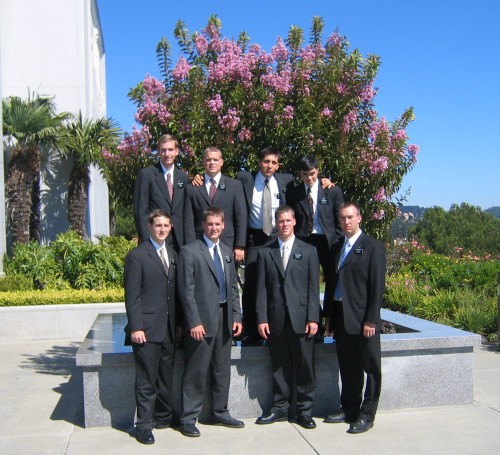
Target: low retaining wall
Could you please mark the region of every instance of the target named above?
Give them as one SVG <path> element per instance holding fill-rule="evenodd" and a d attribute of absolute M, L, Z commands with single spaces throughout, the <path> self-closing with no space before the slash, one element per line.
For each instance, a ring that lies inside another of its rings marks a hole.
<path fill-rule="evenodd" d="M 99 313 L 121 313 L 125 311 L 124 303 L 97 303 L 95 304 L 38 305 L 34 306 L 4 307 L 0 308 L 0 342 L 13 341 L 71 339 L 84 339 Z"/>
<path fill-rule="evenodd" d="M 382 368 L 383 374 L 382 391 L 379 409 L 468 404 L 473 403 L 473 347 L 480 344 L 480 336 L 453 328 L 382 309 L 382 319 L 415 331 L 410 333 L 382 335 Z M 126 318 L 124 314 L 99 314 L 76 356 L 76 364 L 82 368 L 84 384 L 85 427 L 103 426 L 128 427 L 133 425 L 135 412 L 134 389 L 134 363 L 131 348 L 123 345 Z M 232 347 L 231 374 L 231 384 L 229 406 L 232 415 L 238 418 L 255 418 L 270 407 L 272 399 L 271 361 L 266 347 L 238 347 Z M 326 338 L 324 344 L 316 344 L 316 363 L 317 391 L 313 413 L 319 418 L 340 408 L 338 363 L 333 340 Z M 180 410 L 180 390 L 183 367 L 183 353 L 180 349 L 176 355 L 173 393 L 176 412 Z M 201 418 L 209 416 L 210 404 L 207 400 Z"/>

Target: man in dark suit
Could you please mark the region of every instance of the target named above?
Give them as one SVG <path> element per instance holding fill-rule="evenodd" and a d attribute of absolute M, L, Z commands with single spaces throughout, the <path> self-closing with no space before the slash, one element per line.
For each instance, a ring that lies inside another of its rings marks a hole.
<path fill-rule="evenodd" d="M 329 252 L 331 247 L 343 235 L 338 216 L 339 205 L 344 201 L 343 191 L 338 187 L 322 188 L 318 179 L 319 171 L 317 161 L 311 154 L 302 158 L 299 164 L 300 175 L 302 183 L 294 188 L 290 195 L 288 204 L 294 208 L 296 219 L 295 234 L 302 240 L 312 245 L 316 248 L 325 279 L 328 275 L 328 271 L 330 260 Z"/>
<path fill-rule="evenodd" d="M 171 230 L 170 216 L 162 209 L 157 209 L 150 214 L 148 228 L 150 235 L 149 239 L 130 251 L 126 258 L 124 274 L 125 301 L 128 323 L 125 329 L 127 338 L 131 341 L 134 354 L 136 371 L 135 390 L 137 413 L 137 440 L 144 444 L 151 444 L 155 442 L 152 432 L 153 427 L 165 428 L 171 425 L 173 414 L 173 409 L 171 396 L 173 376 L 174 346 L 176 334 L 176 305 L 175 288 L 176 252 L 165 242 Z"/>
<path fill-rule="evenodd" d="M 203 213 L 205 209 L 212 206 L 221 208 L 224 212 L 225 222 L 225 228 L 220 239 L 233 250 L 234 259 L 238 262 L 244 260 L 244 249 L 246 240 L 247 222 L 247 215 L 241 183 L 222 174 L 221 169 L 224 162 L 221 151 L 215 147 L 208 147 L 205 151 L 203 157 L 203 164 L 205 172 L 204 182 L 201 186 L 187 185 L 184 207 L 184 225 L 185 243 L 189 243 L 202 238 L 204 233 L 203 226 Z"/>
<path fill-rule="evenodd" d="M 134 190 L 134 217 L 137 231 L 141 242 L 149 240 L 148 219 L 150 212 L 156 209 L 164 209 L 170 215 L 172 222 L 172 234 L 167 241 L 178 251 L 184 243 L 183 221 L 184 199 L 185 188 L 189 182 L 188 175 L 174 166 L 175 160 L 179 153 L 178 143 L 176 139 L 169 135 L 162 135 L 158 141 L 158 153 L 160 162 L 139 171 Z"/>
<path fill-rule="evenodd" d="M 326 417 L 325 421 L 329 423 L 348 422 L 350 426 L 348 433 L 362 433 L 372 428 L 376 413 L 381 389 L 381 375 L 380 313 L 385 287 L 386 258 L 383 245 L 363 232 L 360 227 L 362 219 L 359 206 L 351 201 L 340 205 L 339 216 L 345 238 L 334 244 L 331 253 L 332 260 L 330 277 L 327 281 L 324 304 L 324 312 L 334 332 L 342 383 L 341 398 L 342 410 Z M 363 397 L 364 376 L 365 372 L 367 376 L 365 392 Z"/>
<path fill-rule="evenodd" d="M 295 218 L 293 209 L 287 205 L 276 209 L 276 223 L 279 238 L 259 251 L 257 271 L 257 313 L 259 334 L 267 340 L 272 363 L 273 377 L 273 404 L 271 410 L 257 419 L 256 424 L 268 424 L 287 419 L 289 405 L 292 395 L 291 387 L 295 384 L 297 402 L 296 406 L 297 422 L 307 430 L 317 427 L 311 415 L 315 389 L 314 348 L 313 338 L 317 331 L 320 315 L 319 292 L 319 263 L 315 248 L 294 237 Z"/>
<path fill-rule="evenodd" d="M 287 195 L 293 188 L 294 182 L 292 174 L 282 173 L 276 173 L 280 165 L 281 153 L 275 149 L 268 147 L 260 151 L 258 163 L 259 170 L 255 172 L 238 172 L 237 179 L 242 182 L 248 216 L 248 228 L 245 255 L 245 282 L 242 296 L 243 318 L 245 335 L 244 344 L 252 344 L 262 340 L 258 334 L 256 314 L 256 278 L 257 258 L 259 249 L 269 243 L 272 239 L 276 239 L 275 218 L 275 212 L 278 207 L 285 204 Z M 270 209 L 264 199 L 266 186 L 270 197 Z"/>
<path fill-rule="evenodd" d="M 179 430 L 184 436 L 197 437 L 201 435 L 195 424 L 201 412 L 208 370 L 210 371 L 213 413 L 210 423 L 233 428 L 243 428 L 244 423 L 232 417 L 228 410 L 228 405 L 232 335 L 240 335 L 242 328 L 238 288 L 232 250 L 219 240 L 225 227 L 223 210 L 216 207 L 209 207 L 203 211 L 203 239 L 182 246 L 179 258 L 178 285 L 183 292 L 179 293 L 184 316 L 185 328 L 185 366 L 182 387 L 182 410 Z"/>

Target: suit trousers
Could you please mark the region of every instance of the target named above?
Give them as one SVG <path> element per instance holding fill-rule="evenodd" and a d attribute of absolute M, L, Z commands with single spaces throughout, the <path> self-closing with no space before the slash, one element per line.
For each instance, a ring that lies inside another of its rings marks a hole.
<path fill-rule="evenodd" d="M 275 238 L 277 234 L 272 234 L 268 236 L 261 230 L 248 228 L 247 243 L 245 254 L 245 279 L 242 297 L 243 326 L 245 335 L 255 339 L 261 339 L 257 329 L 256 301 L 257 287 L 257 262 L 259 249 L 264 246 L 269 244 L 271 240 Z"/>
<path fill-rule="evenodd" d="M 271 412 L 283 412 L 287 410 L 296 390 L 296 415 L 311 415 L 314 399 L 316 384 L 314 358 L 314 338 L 310 338 L 303 334 L 295 334 L 287 314 L 282 332 L 278 334 L 271 333 L 268 344 L 273 370 L 273 403 Z"/>
<path fill-rule="evenodd" d="M 137 418 L 136 425 L 137 429 L 153 429 L 155 422 L 166 424 L 171 423 L 173 418 L 173 406 L 171 396 L 172 391 L 175 345 L 171 336 L 169 332 L 162 343 L 148 342 L 141 344 L 132 343 L 136 368 L 135 392 L 137 411 Z"/>
<path fill-rule="evenodd" d="M 230 378 L 230 369 L 232 337 L 227 328 L 227 314 L 225 305 L 221 305 L 219 312 L 219 321 L 217 333 L 214 337 L 206 337 L 201 341 L 196 341 L 186 332 L 185 337 L 185 363 L 182 386 L 182 405 L 181 424 L 194 424 L 201 413 L 207 380 L 207 376 L 210 370 L 210 379 L 213 415 L 217 417 L 225 417 L 229 416 L 228 405 Z"/>
<path fill-rule="evenodd" d="M 341 404 L 347 419 L 352 421 L 363 418 L 370 422 L 374 421 L 380 396 L 382 376 L 381 369 L 381 354 L 380 333 L 376 333 L 373 337 L 367 338 L 361 334 L 357 335 L 348 334 L 344 329 L 342 302 L 335 301 L 333 305 L 333 326 L 342 385 L 341 396 Z M 364 377 L 366 373 L 366 389 L 363 397 Z"/>

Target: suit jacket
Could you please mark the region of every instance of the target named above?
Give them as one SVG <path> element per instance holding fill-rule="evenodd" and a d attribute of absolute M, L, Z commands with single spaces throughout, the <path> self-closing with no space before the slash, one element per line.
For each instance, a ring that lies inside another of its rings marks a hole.
<path fill-rule="evenodd" d="M 128 253 L 125 263 L 124 275 L 125 303 L 128 321 L 125 331 L 129 338 L 131 331 L 144 330 L 147 341 L 156 342 L 163 342 L 167 334 L 168 326 L 170 326 L 171 334 L 175 337 L 176 327 L 176 319 L 181 314 L 177 311 L 176 296 L 176 272 L 177 254 L 172 248 L 167 246 L 169 265 L 168 276 L 158 254 L 152 243 L 149 240 L 140 244 Z"/>
<path fill-rule="evenodd" d="M 202 324 L 208 337 L 214 336 L 217 332 L 218 328 L 220 301 L 219 300 L 219 286 L 213 260 L 207 245 L 202 239 L 182 246 L 179 256 L 178 279 L 177 286 L 183 291 L 179 293 L 181 306 L 183 311 L 185 327 L 188 330 Z M 227 303 L 226 307 L 229 333 L 232 333 L 233 322 L 241 322 L 241 314 L 236 272 L 233 261 L 233 255 L 232 250 L 221 242 L 219 242 L 221 258 L 223 262 L 226 281 L 226 287 Z"/>
<path fill-rule="evenodd" d="M 386 262 L 384 247 L 381 243 L 362 232 L 360 236 L 355 242 L 340 268 L 338 267 L 339 257 L 344 244 L 344 236 L 331 248 L 331 277 L 327 280 L 324 303 L 325 316 L 332 316 L 332 309 L 336 285 L 340 279 L 342 283 L 342 303 L 345 330 L 348 334 L 357 335 L 362 333 L 364 322 L 374 322 L 378 332 L 380 328 L 380 311 L 383 301 L 385 284 Z"/>
<path fill-rule="evenodd" d="M 202 225 L 203 215 L 203 211 L 207 208 L 213 206 L 223 209 L 224 213 L 224 223 L 225 227 L 221 236 L 220 240 L 231 248 L 238 247 L 244 248 L 246 243 L 247 219 L 247 215 L 241 183 L 234 179 L 221 175 L 213 204 L 211 202 L 205 184 L 198 186 L 194 186 L 191 184 L 187 185 L 184 206 L 184 217 L 185 223 L 184 227 L 185 243 L 189 243 L 197 239 L 203 239 L 203 229 Z"/>
<path fill-rule="evenodd" d="M 318 212 L 318 220 L 323 232 L 327 238 L 330 248 L 343 234 L 338 215 L 339 207 L 344 201 L 343 193 L 341 189 L 337 187 L 333 187 L 329 189 L 323 189 L 320 184 L 318 190 L 318 196 L 316 209 Z M 289 204 L 294 208 L 296 219 L 295 234 L 300 237 L 306 236 L 309 213 L 306 191 L 304 184 L 300 184 L 290 193 Z"/>
<path fill-rule="evenodd" d="M 171 216 L 173 227 L 171 234 L 175 241 L 180 248 L 184 243 L 184 233 L 183 229 L 184 225 L 183 213 L 185 192 L 186 187 L 189 182 L 189 177 L 181 170 L 174 168 L 173 175 L 173 202 L 168 192 L 161 164 L 157 162 L 154 166 L 150 166 L 140 170 L 134 188 L 134 216 L 136 227 L 141 241 L 149 240 L 148 221 L 148 217 L 151 211 L 158 209 L 164 209 Z"/>
<path fill-rule="evenodd" d="M 239 172 L 236 178 L 242 183 L 246 202 L 247 212 L 249 214 L 251 210 L 252 204 L 253 192 L 255 184 L 255 178 L 258 172 L 248 172 Z M 275 173 L 274 176 L 277 180 L 279 191 L 280 205 L 285 205 L 287 202 L 288 193 L 293 189 L 294 181 L 292 174 L 282 173 Z"/>
<path fill-rule="evenodd" d="M 271 333 L 279 335 L 282 331 L 287 308 L 293 329 L 298 334 L 304 334 L 307 321 L 319 323 L 320 315 L 319 288 L 319 263 L 317 253 L 315 248 L 295 237 L 286 271 L 283 268 L 281 255 L 278 240 L 273 241 L 270 245 L 259 250 L 257 274 L 257 323 L 269 323 Z"/>

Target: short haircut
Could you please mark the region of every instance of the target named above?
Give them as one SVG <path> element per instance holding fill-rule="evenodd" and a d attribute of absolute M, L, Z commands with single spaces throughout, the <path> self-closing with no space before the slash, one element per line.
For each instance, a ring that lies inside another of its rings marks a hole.
<path fill-rule="evenodd" d="M 151 226 L 152 225 L 154 224 L 154 220 L 159 217 L 164 217 L 171 221 L 171 217 L 167 212 L 165 209 L 157 209 L 150 212 L 150 213 L 148 217 L 148 222 Z"/>
<path fill-rule="evenodd" d="M 221 154 L 222 157 L 222 151 L 218 148 L 214 146 L 210 146 L 206 148 L 203 153 L 203 158 L 205 158 L 208 153 L 217 152 Z"/>
<path fill-rule="evenodd" d="M 224 222 L 224 212 L 222 208 L 212 206 L 207 208 L 203 211 L 203 222 L 205 223 L 208 217 L 211 216 L 216 216 L 221 217 L 222 222 Z"/>
<path fill-rule="evenodd" d="M 357 213 L 357 215 L 361 215 L 361 210 L 360 206 L 356 202 L 350 201 L 344 201 L 339 207 L 339 211 L 345 208 L 352 207 L 353 207 L 356 209 Z"/>
<path fill-rule="evenodd" d="M 178 142 L 176 138 L 169 134 L 163 134 L 158 140 L 157 145 L 159 149 L 160 147 L 160 145 L 167 142 L 173 142 L 175 143 L 175 147 L 178 148 Z"/>
<path fill-rule="evenodd" d="M 293 208 L 287 205 L 283 205 L 279 207 L 278 207 L 275 212 L 275 220 L 278 220 L 279 216 L 283 213 L 288 213 L 288 212 L 292 214 L 293 218 L 295 218 L 295 212 Z"/>
<path fill-rule="evenodd" d="M 263 149 L 262 149 L 259 154 L 259 161 L 263 161 L 268 155 L 276 155 L 278 158 L 278 163 L 281 159 L 281 153 L 276 149 L 272 147 L 267 147 Z"/>
<path fill-rule="evenodd" d="M 315 157 L 311 155 L 307 155 L 302 158 L 299 163 L 299 170 L 302 171 L 310 171 L 314 169 L 319 169 L 317 161 Z"/>

